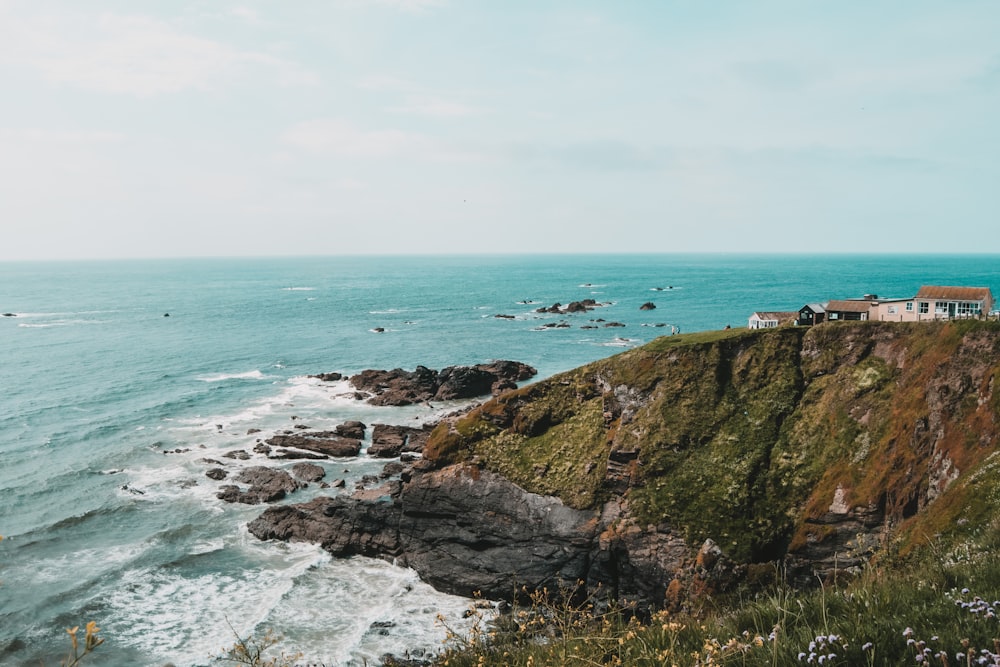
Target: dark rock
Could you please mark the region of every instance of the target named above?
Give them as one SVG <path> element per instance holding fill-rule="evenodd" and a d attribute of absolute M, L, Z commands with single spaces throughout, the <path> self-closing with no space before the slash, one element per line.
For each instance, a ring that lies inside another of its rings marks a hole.
<path fill-rule="evenodd" d="M 322 373 L 308 376 L 312 378 L 318 379 L 325 382 L 331 382 L 338 381 L 342 380 L 344 376 L 340 373 L 336 372 L 330 372 L 326 373 Z"/>
<path fill-rule="evenodd" d="M 260 454 L 267 455 L 271 453 L 272 449 L 269 445 L 259 442 L 254 445 L 253 451 Z"/>
<path fill-rule="evenodd" d="M 640 306 L 640 310 L 645 311 L 653 310 L 657 308 L 653 302 L 646 302 Z"/>
<path fill-rule="evenodd" d="M 370 395 L 367 399 L 369 403 L 376 405 L 406 405 L 434 400 L 449 400 L 471 398 L 490 394 L 493 384 L 499 380 L 520 381 L 534 376 L 537 372 L 534 368 L 519 362 L 501 360 L 474 366 L 451 366 L 439 372 L 419 365 L 413 372 L 400 369 L 389 370 L 366 370 L 350 378 L 351 384 L 357 389 Z"/>
<path fill-rule="evenodd" d="M 250 532 L 261 539 L 300 540 L 314 542 L 336 556 L 361 555 L 393 559 L 416 570 L 427 581 L 440 590 L 469 596 L 479 590 L 485 598 L 511 598 L 513 581 L 533 589 L 560 580 L 571 582 L 588 578 L 592 549 L 598 534 L 598 512 L 569 509 L 556 499 L 528 493 L 494 473 L 457 467 L 413 475 L 410 482 L 402 484 L 390 501 L 373 502 L 321 497 L 304 504 L 272 507 L 249 525 Z"/>
<path fill-rule="evenodd" d="M 321 431 L 305 433 L 281 434 L 275 435 L 265 441 L 269 445 L 285 448 L 295 448 L 334 457 L 348 457 L 357 456 L 361 448 L 360 440 L 341 437 L 334 431 Z"/>
<path fill-rule="evenodd" d="M 382 471 L 379 473 L 379 477 L 383 479 L 399 475 L 406 468 L 402 463 L 393 461 L 384 466 Z"/>
<path fill-rule="evenodd" d="M 312 428 L 311 427 L 305 424 L 297 424 L 293 427 L 296 429 L 305 430 Z"/>
<path fill-rule="evenodd" d="M 346 481 L 343 479 L 339 479 L 330 484 L 334 488 L 345 488 L 346 486 Z"/>
<path fill-rule="evenodd" d="M 334 432 L 340 436 L 360 440 L 364 438 L 367 426 L 363 423 L 355 420 L 350 420 L 338 425 L 334 428 Z"/>
<path fill-rule="evenodd" d="M 509 390 L 516 389 L 517 385 L 514 381 L 507 379 L 501 379 L 493 383 L 490 390 L 490 393 L 495 396 Z"/>
<path fill-rule="evenodd" d="M 438 388 L 438 372 L 419 365 L 415 370 L 411 372 L 400 369 L 388 370 L 366 370 L 350 378 L 350 382 L 355 388 L 375 395 L 367 401 L 374 405 L 390 405 L 397 406 L 425 402 L 433 398 Z"/>
<path fill-rule="evenodd" d="M 324 460 L 330 457 L 320 453 L 301 450 L 278 449 L 272 451 L 267 458 L 278 460 Z"/>
<path fill-rule="evenodd" d="M 369 456 L 375 458 L 394 458 L 405 452 L 414 453 L 421 453 L 430 433 L 433 429 L 433 425 L 429 425 L 423 428 L 416 428 L 396 425 L 374 424 L 372 431 L 372 442 L 367 451 Z"/>
<path fill-rule="evenodd" d="M 251 428 L 247 430 L 246 435 L 252 435 L 261 432 L 261 429 L 257 428 Z"/>
<path fill-rule="evenodd" d="M 497 360 L 484 364 L 480 364 L 476 367 L 496 375 L 500 379 L 509 379 L 516 382 L 527 380 L 533 377 L 537 374 L 537 370 L 533 367 L 527 364 L 520 362 L 508 360 Z"/>
<path fill-rule="evenodd" d="M 604 324 L 605 329 L 606 328 L 611 327 L 625 327 L 626 325 L 622 323 L 618 322 L 608 322 Z"/>
<path fill-rule="evenodd" d="M 205 472 L 206 476 L 214 480 L 221 480 L 227 478 L 229 473 L 225 470 L 221 468 L 216 467 Z"/>
<path fill-rule="evenodd" d="M 325 477 L 326 473 L 324 468 L 316 464 L 304 463 L 297 463 L 292 466 L 292 475 L 296 478 L 306 482 L 318 482 Z"/>
<path fill-rule="evenodd" d="M 486 395 L 490 394 L 493 383 L 498 379 L 495 374 L 477 367 L 454 366 L 442 369 L 438 376 L 439 386 L 435 394 L 434 398 L 438 400 L 449 400 Z"/>
<path fill-rule="evenodd" d="M 517 318 L 513 315 L 505 314 L 497 314 L 493 317 L 499 319 L 505 319 L 512 320 Z"/>
<path fill-rule="evenodd" d="M 247 460 L 250 458 L 250 454 L 243 450 L 233 450 L 222 455 L 226 458 L 240 460 Z"/>
<path fill-rule="evenodd" d="M 8 312 L 6 312 L 2 314 L 4 317 L 15 317 L 18 316 L 14 313 Z"/>
<path fill-rule="evenodd" d="M 227 502 L 237 502 L 245 504 L 257 504 L 279 500 L 284 498 L 286 494 L 294 491 L 301 487 L 300 483 L 296 481 L 286 471 L 260 466 L 253 466 L 242 471 L 234 478 L 237 482 L 250 485 L 246 491 L 235 485 L 227 485 L 222 487 L 217 495 L 218 498 Z"/>

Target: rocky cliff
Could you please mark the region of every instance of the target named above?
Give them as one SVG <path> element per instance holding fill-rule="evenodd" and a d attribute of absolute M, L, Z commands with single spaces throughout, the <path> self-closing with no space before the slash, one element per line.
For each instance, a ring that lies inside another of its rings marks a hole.
<path fill-rule="evenodd" d="M 377 500 L 333 498 L 269 509 L 249 527 L 258 537 L 317 541 L 336 555 L 360 554 L 395 559 L 414 568 L 433 585 L 455 593 L 510 597 L 516 585 L 534 587 L 577 582 L 659 605 L 682 606 L 693 596 L 720 590 L 782 564 L 802 583 L 854 567 L 884 551 L 907 552 L 934 536 L 956 540 L 992 521 L 1000 505 L 996 450 L 1000 408 L 1000 325 L 972 321 L 945 323 L 832 323 L 812 328 L 714 332 L 662 338 L 639 348 L 498 396 L 469 413 L 443 423 L 431 434 L 421 459 Z"/>

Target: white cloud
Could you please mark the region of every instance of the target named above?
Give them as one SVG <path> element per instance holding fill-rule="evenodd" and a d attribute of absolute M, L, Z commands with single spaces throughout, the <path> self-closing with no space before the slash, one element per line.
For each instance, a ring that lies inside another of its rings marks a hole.
<path fill-rule="evenodd" d="M 479 109 L 468 105 L 441 98 L 422 96 L 408 96 L 401 106 L 389 108 L 387 111 L 445 118 L 453 118 L 467 116 L 479 113 Z"/>
<path fill-rule="evenodd" d="M 462 161 L 477 160 L 482 157 L 466 150 L 454 148 L 435 138 L 424 134 L 394 129 L 363 129 L 345 120 L 336 118 L 326 118 L 300 122 L 287 129 L 280 138 L 287 145 L 310 153 L 362 158 L 404 157 L 440 161 Z"/>
<path fill-rule="evenodd" d="M 143 16 L 126 16 L 108 13 L 100 16 L 22 16 L 0 12 L 0 63 L 35 69 L 47 80 L 96 91 L 145 97 L 175 93 L 190 89 L 210 90 L 227 81 L 258 69 L 269 71 L 281 84 L 306 84 L 315 82 L 315 76 L 292 63 L 265 53 L 240 50 L 226 44 L 182 32 L 168 22 Z"/>
<path fill-rule="evenodd" d="M 430 149 L 432 142 L 422 135 L 393 129 L 373 130 L 363 130 L 343 120 L 337 119 L 317 119 L 299 123 L 288 129 L 283 135 L 283 140 L 292 146 L 311 152 L 337 154 L 353 157 L 382 157 L 404 153 L 420 153 Z"/>
<path fill-rule="evenodd" d="M 354 0 L 355 4 L 368 4 L 388 7 L 409 12 L 419 12 L 431 9 L 445 6 L 445 0 Z"/>

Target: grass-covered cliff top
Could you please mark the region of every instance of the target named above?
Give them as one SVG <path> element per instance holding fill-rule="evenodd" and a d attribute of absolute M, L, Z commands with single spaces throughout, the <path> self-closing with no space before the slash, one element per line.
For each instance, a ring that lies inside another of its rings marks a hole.
<path fill-rule="evenodd" d="M 765 561 L 825 540 L 829 515 L 883 516 L 899 532 L 903 552 L 934 535 L 968 536 L 994 520 L 1000 501 L 995 452 L 1000 409 L 1000 325 L 994 322 L 962 321 L 911 324 L 864 322 L 757 331 L 733 330 L 672 336 L 501 395 L 452 424 L 443 424 L 432 435 L 425 454 L 441 464 L 470 460 L 502 474 L 531 492 L 555 495 L 576 508 L 596 506 L 622 493 L 641 524 L 668 524 L 695 542 L 711 537 L 734 559 Z"/>

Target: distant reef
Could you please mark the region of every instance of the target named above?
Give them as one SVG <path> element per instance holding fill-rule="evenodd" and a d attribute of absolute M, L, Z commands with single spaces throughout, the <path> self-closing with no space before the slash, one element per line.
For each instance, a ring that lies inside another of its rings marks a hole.
<path fill-rule="evenodd" d="M 995 521 L 1000 505 L 997 440 L 1000 417 L 1000 326 L 993 322 L 959 321 L 913 324 L 861 322 L 755 331 L 735 330 L 671 336 L 533 384 L 505 391 L 467 413 L 444 420 L 428 435 L 421 458 L 409 464 L 379 496 L 325 498 L 269 508 L 248 527 L 258 538 L 313 541 L 339 557 L 358 554 L 396 560 L 441 590 L 509 599 L 517 586 L 532 588 L 582 581 L 586 587 L 656 606 L 683 608 L 694 599 L 772 576 L 779 565 L 793 583 L 805 585 L 857 569 L 888 551 L 905 555 L 934 536 L 940 545 L 961 540 Z"/>

